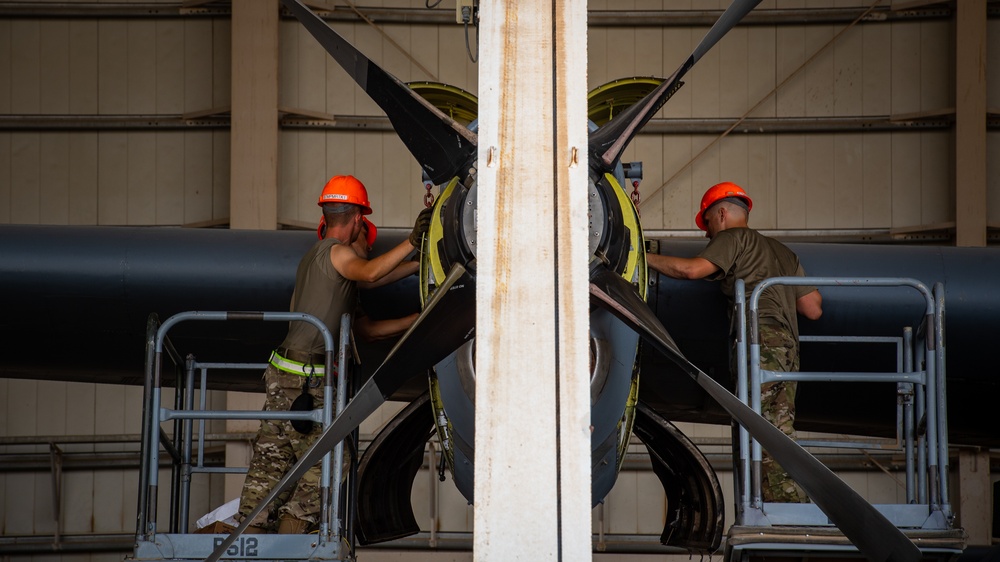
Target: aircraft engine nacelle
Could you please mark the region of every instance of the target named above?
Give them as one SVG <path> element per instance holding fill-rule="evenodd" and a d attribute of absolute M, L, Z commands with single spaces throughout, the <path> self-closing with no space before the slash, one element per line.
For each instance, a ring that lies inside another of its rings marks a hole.
<path fill-rule="evenodd" d="M 590 318 L 592 461 L 592 504 L 602 501 L 614 486 L 634 429 L 646 445 L 656 473 L 672 498 L 672 509 L 661 538 L 665 544 L 710 551 L 718 547 L 723 523 L 722 491 L 713 470 L 698 449 L 666 419 L 639 402 L 639 335 L 604 308 L 592 307 Z M 429 375 L 429 390 L 408 385 L 392 397 L 411 403 L 384 428 L 366 450 L 359 468 L 359 534 L 362 544 L 381 542 L 416 533 L 418 528 L 405 494 L 422 464 L 424 444 L 432 425 L 442 446 L 441 478 L 446 465 L 457 488 L 470 503 L 474 501 L 475 417 L 476 387 L 475 342 L 473 338 L 438 363 Z M 644 299 L 648 285 L 644 243 L 637 212 L 624 188 L 623 167 L 619 164 L 615 173 L 589 183 L 589 247 L 592 257 L 636 286 Z M 455 178 L 442 187 L 433 209 L 431 224 L 421 255 L 420 294 L 425 305 L 454 264 L 461 264 L 473 273 L 477 248 L 477 184 L 472 173 L 464 183 Z M 530 422 L 525 427 L 526 438 L 530 440 Z M 532 412 L 524 411 L 524 420 L 531 420 Z M 385 482 L 395 483 L 386 489 Z"/>
<path fill-rule="evenodd" d="M 606 496 L 616 479 L 631 433 L 638 390 L 638 335 L 606 311 L 595 308 L 591 314 L 590 340 L 591 358 L 593 483 L 592 497 L 595 504 Z M 475 343 L 473 339 L 437 365 L 431 377 L 431 399 L 437 431 L 457 487 L 469 501 L 473 500 L 475 409 Z M 421 268 L 421 293 L 425 301 L 453 264 L 474 264 L 477 247 L 477 184 L 471 174 L 466 186 L 456 178 L 444 185 L 435 205 Z M 643 241 L 636 210 L 618 180 L 610 175 L 600 185 L 590 182 L 590 254 L 607 260 L 623 277 L 636 284 L 644 295 L 647 284 Z"/>

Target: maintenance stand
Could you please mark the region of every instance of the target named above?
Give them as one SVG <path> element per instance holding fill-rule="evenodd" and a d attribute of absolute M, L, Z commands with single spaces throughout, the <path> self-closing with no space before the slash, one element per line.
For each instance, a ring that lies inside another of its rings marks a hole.
<path fill-rule="evenodd" d="M 205 420 L 258 420 L 263 419 L 306 420 L 326 425 L 345 407 L 353 355 L 348 353 L 350 343 L 350 315 L 345 314 L 342 320 L 339 348 L 334 347 L 330 331 L 318 318 L 301 313 L 254 312 L 185 312 L 172 316 L 160 326 L 152 315 L 147 327 L 147 351 L 138 515 L 134 554 L 126 560 L 163 562 L 205 560 L 228 535 L 229 529 L 218 529 L 223 534 L 189 533 L 189 500 L 192 475 L 198 473 L 246 473 L 246 468 L 212 467 L 205 465 Z M 251 370 L 261 373 L 267 366 L 262 363 L 219 363 L 199 362 L 191 354 L 182 360 L 170 343 L 168 333 L 177 323 L 191 321 L 224 321 L 228 320 L 293 322 L 298 321 L 312 323 L 323 335 L 326 346 L 326 373 L 334 372 L 334 351 L 338 352 L 339 377 L 325 377 L 326 390 L 322 409 L 300 412 L 207 410 L 208 370 Z M 342 443 L 323 458 L 321 480 L 321 519 L 318 533 L 297 535 L 287 534 L 253 534 L 240 536 L 224 555 L 223 559 L 281 560 L 304 560 L 319 559 L 334 562 L 356 560 L 351 523 L 355 518 L 343 516 L 354 502 L 349 493 L 341 494 L 341 486 L 331 486 L 331 482 L 343 482 L 343 447 Z M 161 447 L 173 458 L 169 518 L 165 529 L 158 525 L 159 452 Z M 161 403 L 161 365 L 165 359 L 173 363 L 177 371 L 177 391 L 173 408 L 165 408 Z M 357 457 L 353 454 L 345 489 L 350 491 L 356 474 Z M 172 437 L 161 428 L 161 423 L 174 421 Z M 197 439 L 193 439 L 195 419 L 199 422 Z M 194 403 L 195 389 L 200 389 L 198 405 Z M 356 433 L 353 439 L 348 439 L 356 449 Z"/>
<path fill-rule="evenodd" d="M 921 281 L 905 278 L 828 278 L 780 277 L 764 280 L 754 289 L 747 309 L 743 280 L 738 280 L 735 289 L 739 333 L 737 347 L 739 369 L 737 391 L 740 399 L 756 412 L 761 413 L 761 384 L 781 380 L 847 382 L 895 382 L 897 390 L 897 442 L 885 444 L 885 440 L 797 440 L 803 447 L 898 451 L 904 455 L 906 466 L 906 503 L 874 505 L 876 509 L 913 541 L 927 560 L 947 561 L 960 555 L 965 546 L 964 530 L 952 527 L 954 517 L 948 497 L 948 448 L 944 348 L 944 289 L 942 283 L 935 284 L 933 294 Z M 846 286 L 875 291 L 880 287 L 910 287 L 924 300 L 923 318 L 917 318 L 916 342 L 912 327 L 901 327 L 898 337 L 830 336 L 800 336 L 802 342 L 877 344 L 895 347 L 896 372 L 779 372 L 760 369 L 758 304 L 761 293 L 773 285 Z M 774 557 L 816 561 L 862 558 L 859 552 L 815 504 L 765 503 L 761 497 L 761 448 L 742 427 L 733 449 L 738 452 L 739 473 L 734 478 L 737 503 L 736 521 L 727 535 L 724 559 L 728 562 L 759 561 Z"/>

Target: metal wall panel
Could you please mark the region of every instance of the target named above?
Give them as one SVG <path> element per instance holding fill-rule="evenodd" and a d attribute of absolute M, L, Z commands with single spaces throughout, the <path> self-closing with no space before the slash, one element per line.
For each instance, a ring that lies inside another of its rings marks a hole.
<path fill-rule="evenodd" d="M 408 226 L 422 207 L 423 193 L 419 168 L 394 133 L 371 132 L 287 130 L 282 133 L 282 161 L 279 172 L 279 217 L 302 224 L 312 224 L 319 217 L 315 207 L 316 192 L 331 175 L 346 173 L 357 175 L 368 187 L 374 210 L 372 220 L 383 226 Z M 474 93 L 475 67 L 466 56 L 464 35 L 448 28 L 386 26 L 383 30 L 391 41 L 369 25 L 335 23 L 334 27 L 375 62 L 404 81 L 443 80 Z M 282 22 L 280 106 L 290 110 L 299 109 L 336 115 L 382 115 L 381 111 L 325 53 L 312 37 L 293 22 Z M 405 55 L 392 42 L 410 53 Z"/>
<path fill-rule="evenodd" d="M 727 138 L 698 156 L 716 137 L 661 138 L 642 136 L 625 156 L 646 161 L 644 219 L 651 228 L 691 228 L 690 217 L 706 184 L 725 178 L 743 182 L 760 200 L 752 224 L 765 228 L 848 228 L 922 225 L 951 220 L 952 150 L 940 133 L 910 132 L 828 136 L 813 134 Z M 4 20 L 10 40 L 0 47 L 0 67 L 11 88 L 0 88 L 0 106 L 15 114 L 52 113 L 169 113 L 200 110 L 228 105 L 228 21 L 191 19 L 153 20 Z M 63 139 L 27 133 L 3 133 L 11 145 L 4 154 L 17 157 L 0 188 L 0 221 L 88 224 L 182 224 L 222 218 L 228 215 L 227 149 L 224 132 L 71 133 Z M 803 116 L 897 114 L 944 109 L 953 104 L 952 75 L 953 25 L 945 20 L 861 25 L 847 32 L 755 112 L 753 116 Z M 316 220 L 310 200 L 325 177 L 342 170 L 360 175 L 372 190 L 378 224 L 405 226 L 420 207 L 422 192 L 415 163 L 392 133 L 289 131 L 282 134 L 283 152 L 305 160 L 281 163 L 279 216 L 302 225 Z M 843 27 L 812 25 L 737 28 L 702 60 L 661 115 L 683 117 L 739 117 Z M 476 92 L 477 67 L 467 57 L 462 26 L 373 26 L 338 22 L 334 26 L 375 60 L 404 80 L 431 80 L 417 62 L 439 80 Z M 294 21 L 281 22 L 281 106 L 338 114 L 376 115 L 381 113 Z M 705 28 L 600 28 L 589 32 L 590 85 L 630 75 L 668 75 L 704 33 Z M 649 0 L 612 9 L 687 9 L 691 1 L 665 2 Z M 761 7 L 802 7 L 800 2 L 764 2 Z M 321 138 L 327 156 L 309 155 Z M 85 164 L 97 152 L 98 172 Z M 919 158 L 921 171 L 903 169 Z M 866 2 L 839 2 L 835 5 L 865 6 Z M 52 163 L 71 160 L 68 171 Z M 651 165 L 663 143 L 661 162 Z M 609 5 L 596 2 L 590 9 L 607 9 Z M 409 54 L 399 51 L 382 32 Z M 352 159 L 337 157 L 352 150 Z"/>
<path fill-rule="evenodd" d="M 228 25 L 209 20 L 118 20 L 13 19 L 0 22 L 10 40 L 0 42 L 0 66 L 4 87 L 0 88 L 0 112 L 14 115 L 179 114 L 228 105 Z M 0 164 L 0 220 L 6 222 L 60 224 L 184 224 L 228 216 L 228 180 L 223 187 L 214 178 L 217 169 L 228 167 L 228 132 L 221 137 L 212 131 L 91 131 L 69 128 L 64 131 L 0 133 L 4 148 Z M 218 189 L 226 199 L 220 216 Z"/>
<path fill-rule="evenodd" d="M 782 134 L 771 140 L 768 135 L 730 136 L 698 156 L 716 137 L 692 138 L 692 155 L 673 166 L 670 160 L 680 153 L 675 147 L 663 156 L 663 171 L 647 167 L 642 191 L 651 194 L 643 199 L 645 224 L 655 228 L 689 228 L 704 186 L 728 178 L 745 184 L 756 199 L 753 225 L 764 228 L 852 228 L 920 225 L 949 220 L 952 148 L 940 144 L 948 139 L 937 132 L 909 132 L 896 135 L 885 133 L 842 133 Z M 953 33 L 947 20 L 884 25 L 864 25 L 848 30 L 778 90 L 777 95 L 765 100 L 750 116 L 809 117 L 883 115 L 948 109 L 953 96 L 943 76 L 951 75 Z M 688 75 L 687 83 L 665 107 L 664 116 L 739 118 L 844 28 L 840 26 L 806 26 L 756 27 L 734 31 Z M 704 30 L 663 29 L 665 61 L 661 76 L 671 72 L 679 61 L 668 60 L 672 51 L 677 59 L 699 40 Z M 612 32 L 601 29 L 591 31 L 591 82 L 595 85 L 615 77 L 598 74 L 609 67 L 595 46 Z M 893 164 L 903 167 L 921 161 L 918 177 L 885 175 L 885 168 Z M 676 45 L 677 38 L 687 35 L 690 45 Z M 625 71 L 632 59 L 625 56 Z"/>
<path fill-rule="evenodd" d="M 184 190 L 180 197 L 182 217 L 180 222 L 188 224 L 211 220 L 216 217 L 213 201 L 213 163 L 222 161 L 214 153 L 213 147 L 214 133 L 209 131 L 187 133 L 182 137 L 177 137 L 182 143 L 183 154 L 179 171 L 184 175 L 176 180 Z M 229 216 L 227 211 L 223 216 Z"/>
<path fill-rule="evenodd" d="M 13 61 L 12 53 L 13 49 L 12 24 L 11 20 L 0 20 L 0 38 L 5 38 L 5 40 L 0 40 L 0 112 L 7 113 L 11 113 L 12 101 L 12 93 L 11 86 L 13 79 L 12 67 Z"/>
<path fill-rule="evenodd" d="M 987 132 L 987 198 L 988 208 L 987 223 L 991 225 L 1000 225 L 1000 133 L 996 132 Z"/>
<path fill-rule="evenodd" d="M 41 135 L 36 133 L 12 135 L 11 142 L 11 196 L 9 202 L 11 219 L 24 224 L 35 224 L 40 222 L 40 179 L 39 175 L 40 157 L 40 141 Z"/>
<path fill-rule="evenodd" d="M 64 454 L 136 450 L 135 444 L 111 443 L 98 444 L 78 443 L 60 443 L 60 436 L 137 434 L 141 426 L 142 388 L 82 383 L 0 379 L 0 401 L 4 406 L 0 421 L 0 436 L 51 436 Z M 63 470 L 59 508 L 63 535 L 95 533 L 129 533 L 134 532 L 139 473 L 136 469 L 105 468 Z M 50 470 L 0 472 L 0 531 L 4 535 L 54 535 L 56 531 L 53 476 Z M 197 474 L 192 477 L 191 521 L 221 504 L 222 476 Z M 160 470 L 161 489 L 158 515 L 162 526 L 166 524 L 169 507 L 167 492 L 170 480 L 170 469 Z M 2 453 L 49 453 L 46 445 L 7 445 Z M 172 390 L 164 391 L 165 405 L 172 404 Z"/>
<path fill-rule="evenodd" d="M 1000 20 L 987 20 L 986 68 L 987 90 L 987 110 L 995 112 L 1000 110 L 1000 62 L 1000 40 L 995 39 L 1000 36 Z"/>
<path fill-rule="evenodd" d="M 76 225 L 93 225 L 98 223 L 99 187 L 98 166 L 98 134 L 94 132 L 81 132 L 73 134 L 66 134 L 68 141 L 68 169 L 67 186 L 73 186 L 67 189 L 68 193 L 67 202 L 67 224 Z"/>
<path fill-rule="evenodd" d="M 12 161 L 13 157 L 13 148 L 12 135 L 5 132 L 0 132 L 0 222 L 7 223 L 11 223 L 11 203 L 13 200 L 13 165 Z"/>
<path fill-rule="evenodd" d="M 987 91 L 987 112 L 1000 113 L 1000 38 L 1000 20 L 987 20 L 986 67 Z M 1000 225 L 1000 136 L 997 132 L 987 131 L 987 201 L 988 205 L 987 224 L 992 225 Z"/>

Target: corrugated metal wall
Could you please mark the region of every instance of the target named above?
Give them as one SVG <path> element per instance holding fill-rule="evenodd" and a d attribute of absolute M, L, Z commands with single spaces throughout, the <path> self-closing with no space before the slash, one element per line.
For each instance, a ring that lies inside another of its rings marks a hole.
<path fill-rule="evenodd" d="M 49 20 L 13 19 L 0 22 L 0 112 L 16 115 L 129 115 L 178 114 L 229 105 L 229 22 L 205 19 L 131 20 Z M 128 225 L 183 224 L 228 216 L 228 133 L 208 131 L 82 131 L 62 132 L 2 132 L 0 140 L 0 220 L 11 223 Z"/>
<path fill-rule="evenodd" d="M 340 173 L 351 173 L 361 178 L 368 188 L 374 213 L 372 219 L 378 225 L 409 226 L 423 205 L 423 188 L 420 168 L 395 133 L 307 130 L 283 130 L 280 140 L 278 216 L 311 224 L 317 220 L 316 203 L 318 191 L 330 176 Z M 473 93 L 477 91 L 477 67 L 466 56 L 464 35 L 459 26 L 385 26 L 379 28 L 385 35 L 367 24 L 334 24 L 333 27 L 381 67 L 403 81 L 437 81 L 447 83 Z M 280 88 L 279 97 L 282 108 L 322 112 L 334 115 L 384 115 L 381 111 L 296 21 L 283 21 L 281 25 Z"/>
<path fill-rule="evenodd" d="M 645 162 L 644 192 L 659 191 L 641 205 L 646 228 L 693 228 L 693 216 L 705 187 L 726 179 L 742 184 L 755 199 L 751 224 L 759 228 L 797 229 L 801 228 L 842 229 L 916 226 L 953 220 L 951 131 L 857 134 L 853 133 L 731 135 L 716 144 L 717 136 L 640 136 L 627 156 Z M 664 107 L 665 117 L 737 118 L 764 101 L 749 117 L 806 117 L 898 115 L 953 107 L 953 22 L 945 21 L 857 25 L 824 49 L 845 26 L 822 25 L 736 28 L 687 75 L 686 84 Z M 669 75 L 695 47 L 707 29 L 603 29 L 590 31 L 591 84 L 627 75 Z M 868 6 L 871 2 L 835 2 L 837 6 Z M 779 2 L 780 7 L 806 7 L 806 2 Z M 676 2 L 690 6 L 707 9 L 706 3 Z"/>
<path fill-rule="evenodd" d="M 954 132 L 914 131 L 857 133 L 734 134 L 717 142 L 717 135 L 639 135 L 623 159 L 644 161 L 642 217 L 647 228 L 689 229 L 704 187 L 725 179 L 743 184 L 755 199 L 752 225 L 761 228 L 898 228 L 954 221 Z M 861 24 L 847 31 L 772 95 L 766 96 L 844 29 L 839 24 L 738 27 L 699 63 L 661 113 L 663 117 L 738 118 L 764 99 L 750 117 L 884 116 L 949 110 L 954 107 L 954 22 L 947 20 Z M 0 115 L 175 115 L 228 108 L 230 92 L 230 24 L 226 18 L 154 19 L 0 18 Z M 51 131 L 0 130 L 0 223 L 111 225 L 179 225 L 226 219 L 241 186 L 230 186 L 229 134 L 224 130 L 79 130 Z M 419 168 L 393 133 L 287 129 L 280 134 L 278 220 L 304 225 L 316 222 L 315 193 L 331 174 L 352 172 L 368 184 L 378 225 L 408 226 L 423 204 Z M 0 380 L 0 436 L 138 434 L 141 388 L 91 384 Z M 477 93 L 477 66 L 468 59 L 462 26 L 332 24 L 376 63 L 404 81 L 434 79 Z M 280 108 L 369 117 L 381 113 L 294 21 L 280 22 Z M 589 84 L 593 87 L 621 77 L 671 74 L 708 28 L 594 27 L 589 33 Z M 133 532 L 137 477 L 131 470 L 67 471 L 63 486 L 63 533 Z M 4 535 L 53 534 L 51 476 L 43 472 L 0 472 L 0 530 Z M 602 516 L 606 533 L 660 533 L 666 503 L 653 473 L 624 471 L 608 499 Z M 713 9 L 726 6 L 724 0 L 592 0 L 591 10 Z M 439 486 L 439 530 L 472 531 L 471 511 L 453 485 Z M 1000 224 L 1000 135 L 989 132 L 989 221 Z M 900 498 L 899 487 L 883 474 L 851 473 L 847 480 L 879 501 Z M 191 512 L 197 516 L 229 499 L 219 479 L 201 483 Z M 869 1 L 764 1 L 760 8 L 868 6 Z M 1000 64 L 988 65 L 989 108 L 1000 107 Z M 412 495 L 418 506 L 427 505 L 431 475 L 419 475 Z M 684 426 L 694 438 L 727 436 L 728 427 Z M 424 7 L 424 0 L 370 1 L 366 5 Z M 391 417 L 387 411 L 362 427 L 369 434 Z M 39 557 L 35 559 L 119 559 L 108 555 Z M 988 60 L 1000 60 L 1000 40 L 988 45 Z M 419 506 L 416 513 L 424 529 L 430 527 L 429 511 Z M 1000 22 L 989 21 L 989 37 L 1000 37 Z M 724 490 L 731 494 L 731 476 L 722 473 Z M 125 445 L 90 445 L 88 451 Z"/>
<path fill-rule="evenodd" d="M 102 384 L 0 379 L 0 437 L 45 437 L 62 452 L 61 496 L 55 491 L 54 467 L 15 469 L 13 462 L 0 472 L 0 536 L 57 535 L 73 535 L 135 533 L 139 480 L 136 457 L 128 454 L 139 450 L 137 439 L 141 429 L 142 387 Z M 192 479 L 191 509 L 192 521 L 225 502 L 221 475 L 195 474 Z M 0 448 L 5 455 L 44 457 L 50 453 L 49 445 L 7 445 Z M 170 469 L 160 470 L 161 491 L 157 518 L 163 522 L 168 521 L 170 503 L 165 488 L 170 482 Z M 13 558 L 92 560 L 120 560 L 121 555 L 111 553 L 90 555 L 72 554 Z M 103 468 L 74 468 L 80 456 L 99 458 Z M 223 393 L 212 393 L 209 407 L 224 408 Z M 173 391 L 165 389 L 164 405 L 173 403 Z M 75 437 L 94 436 L 94 443 L 78 442 Z M 119 468 L 120 459 L 131 460 L 132 468 Z M 57 497 L 60 516 L 58 525 L 55 516 Z M 172 431 L 170 424 L 163 424 L 166 431 Z M 214 425 L 209 431 L 220 431 Z"/>
<path fill-rule="evenodd" d="M 692 215 L 704 187 L 725 178 L 743 184 L 756 199 L 752 223 L 760 228 L 900 228 L 954 221 L 952 130 L 860 133 L 734 134 L 717 142 L 717 135 L 640 135 L 625 156 L 645 163 L 643 215 L 646 228 L 692 228 Z M 662 110 L 663 117 L 738 118 L 764 99 L 750 117 L 894 116 L 954 109 L 954 23 L 948 20 L 861 24 L 847 31 L 772 95 L 766 96 L 844 29 L 842 25 L 754 26 L 735 29 L 691 71 L 684 86 Z M 12 115 L 185 114 L 229 106 L 229 23 L 224 18 L 133 20 L 0 19 L 0 112 Z M 0 221 L 11 223 L 177 225 L 228 217 L 228 137 L 225 131 L 142 131 L 0 132 Z M 371 189 L 377 224 L 407 226 L 422 202 L 418 167 L 393 133 L 285 129 L 282 133 L 279 160 L 279 218 L 295 223 L 315 221 L 314 192 L 332 173 L 349 172 L 361 176 Z M 401 80 L 439 80 L 476 93 L 477 67 L 467 57 L 462 26 L 333 24 L 349 40 Z M 302 109 L 338 115 L 380 115 L 379 108 L 358 89 L 296 22 L 281 22 L 280 103 L 283 109 Z M 589 82 L 593 87 L 621 77 L 670 74 L 700 39 L 707 28 L 634 28 L 594 27 L 589 34 Z M 709 9 L 705 2 L 591 2 L 591 9 Z M 762 7 L 803 7 L 805 2 L 763 2 Z M 1000 88 L 991 87 L 989 106 L 1000 107 Z M 996 200 L 1000 185 L 991 180 L 990 201 Z M 864 6 L 869 2 L 831 2 L 837 6 Z M 1000 80 L 991 68 L 990 86 Z"/>

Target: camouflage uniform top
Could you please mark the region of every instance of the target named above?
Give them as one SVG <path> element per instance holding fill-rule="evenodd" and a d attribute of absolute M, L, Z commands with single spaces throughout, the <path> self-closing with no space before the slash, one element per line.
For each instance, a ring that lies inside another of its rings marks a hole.
<path fill-rule="evenodd" d="M 745 226 L 719 231 L 699 256 L 719 267 L 719 271 L 707 277 L 708 280 L 721 280 L 721 290 L 729 299 L 731 305 L 734 301 L 734 287 L 736 279 L 744 279 L 747 304 L 754 288 L 766 278 L 781 276 L 805 276 L 804 271 L 795 253 L 781 243 Z M 764 292 L 759 299 L 758 308 L 761 321 L 778 325 L 787 330 L 798 341 L 796 302 L 798 298 L 817 289 L 812 286 L 775 286 Z"/>
<path fill-rule="evenodd" d="M 354 313 L 358 303 L 358 292 L 356 282 L 345 278 L 334 268 L 330 258 L 330 252 L 333 246 L 342 243 L 334 237 L 317 241 L 303 257 L 298 266 L 296 277 L 296 283 L 290 306 L 292 312 L 308 313 L 320 319 L 330 330 L 335 346 L 339 339 L 340 318 L 345 313 Z M 305 322 L 291 322 L 285 339 L 281 346 L 302 352 L 321 354 L 325 352 L 323 339 L 319 331 L 312 325 Z"/>

